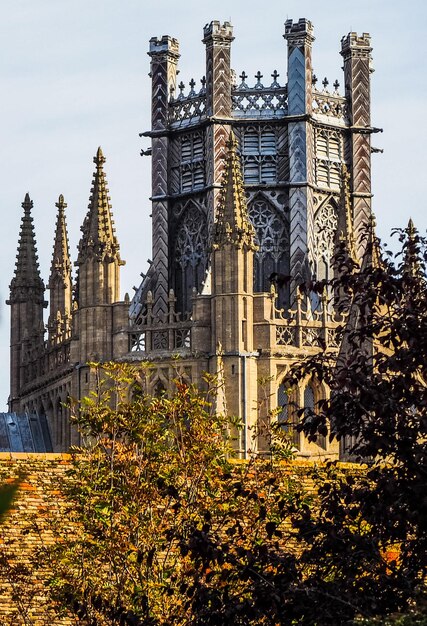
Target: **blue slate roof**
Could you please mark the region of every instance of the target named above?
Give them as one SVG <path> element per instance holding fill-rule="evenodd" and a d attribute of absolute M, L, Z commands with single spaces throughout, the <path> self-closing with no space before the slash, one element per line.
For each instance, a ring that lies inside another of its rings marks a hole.
<path fill-rule="evenodd" d="M 15 413 L 0 413 L 0 452 L 53 452 L 51 437 L 46 415 L 28 414 L 19 415 Z"/>

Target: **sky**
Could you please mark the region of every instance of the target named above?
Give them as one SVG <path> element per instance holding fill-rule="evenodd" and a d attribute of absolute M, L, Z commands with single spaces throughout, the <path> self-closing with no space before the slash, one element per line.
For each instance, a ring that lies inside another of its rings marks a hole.
<path fill-rule="evenodd" d="M 234 27 L 232 66 L 239 75 L 244 69 L 251 78 L 259 69 L 266 77 L 278 70 L 281 84 L 286 83 L 286 43 L 283 37 L 285 19 L 309 18 L 314 25 L 313 68 L 319 79 L 343 82 L 339 41 L 350 31 L 371 33 L 375 71 L 372 77 L 372 124 L 385 132 L 373 136 L 373 146 L 384 150 L 383 154 L 373 154 L 373 205 L 381 238 L 388 240 L 392 228 L 405 226 L 410 216 L 422 233 L 427 227 L 424 184 L 427 168 L 427 132 L 424 115 L 427 98 L 427 3 L 423 0 L 358 0 L 353 2 L 300 0 L 257 2 L 250 0 L 217 0 L 213 3 L 191 0 L 150 2 L 146 0 L 2 0 L 0 28 L 0 349 L 0 411 L 6 410 L 9 382 L 9 308 L 5 305 L 13 272 L 24 197 L 28 191 L 34 203 L 33 215 L 42 278 L 47 282 L 51 260 L 58 195 L 63 194 L 68 205 L 67 218 L 72 259 L 76 260 L 76 248 L 88 203 L 94 166 L 92 160 L 100 144 L 107 160 L 105 164 L 117 234 L 126 264 L 122 271 L 122 296 L 140 283 L 140 273 L 147 270 L 147 259 L 151 256 L 150 193 L 150 159 L 138 154 L 150 144 L 138 134 L 150 128 L 150 91 L 148 43 L 152 36 L 170 35 L 180 40 L 180 77 L 187 85 L 192 76 L 197 82 L 204 74 L 203 26 L 212 20 L 231 21 Z"/>

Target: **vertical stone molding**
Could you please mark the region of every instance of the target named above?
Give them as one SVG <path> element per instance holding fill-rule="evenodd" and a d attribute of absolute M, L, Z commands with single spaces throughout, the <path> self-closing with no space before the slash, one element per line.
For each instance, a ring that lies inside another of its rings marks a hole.
<path fill-rule="evenodd" d="M 370 36 L 366 32 L 360 36 L 352 32 L 341 40 L 341 51 L 344 61 L 345 94 L 347 101 L 349 121 L 351 128 L 351 136 L 349 149 L 351 162 L 350 166 L 352 205 L 357 255 L 360 260 L 363 256 L 366 241 L 363 237 L 363 229 L 369 223 L 371 215 L 371 151 L 370 128 L 371 124 L 370 105 L 370 91 L 371 55 Z"/>
<path fill-rule="evenodd" d="M 156 274 L 156 280 L 154 290 L 155 313 L 166 315 L 169 286 L 169 233 L 168 203 L 167 199 L 168 191 L 168 164 L 169 140 L 165 132 L 168 128 L 169 100 L 176 90 L 177 65 L 179 57 L 179 45 L 177 40 L 168 36 L 164 36 L 160 39 L 152 38 L 150 42 L 149 55 L 151 59 L 150 73 L 152 80 L 152 196 L 152 234 L 153 239 L 152 256 Z"/>
<path fill-rule="evenodd" d="M 302 116 L 301 120 L 289 122 L 288 128 L 289 148 L 289 205 L 290 227 L 290 263 L 292 279 L 291 284 L 291 299 L 295 298 L 297 285 L 305 279 L 306 268 L 308 259 L 308 219 L 312 219 L 312 210 L 309 204 L 309 191 L 308 186 L 312 181 L 312 159 L 308 159 L 307 147 L 312 144 L 311 135 L 311 128 L 307 122 L 307 115 L 311 113 L 312 107 L 312 58 L 313 28 L 311 22 L 305 19 L 301 19 L 296 23 L 288 19 L 285 24 L 285 37 L 288 47 L 288 115 L 293 116 Z"/>

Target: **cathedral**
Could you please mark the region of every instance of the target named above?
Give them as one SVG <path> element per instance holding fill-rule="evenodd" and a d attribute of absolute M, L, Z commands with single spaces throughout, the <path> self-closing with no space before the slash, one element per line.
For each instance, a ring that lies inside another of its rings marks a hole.
<path fill-rule="evenodd" d="M 320 436 L 315 444 L 291 427 L 297 414 L 291 407 L 314 406 L 328 391 L 314 380 L 302 380 L 296 389 L 287 390 L 286 375 L 291 365 L 320 349 L 338 353 L 338 320 L 331 295 L 309 292 L 312 282 L 333 277 L 332 258 L 337 245 L 344 245 L 355 260 L 362 260 L 365 243 L 360 230 L 371 218 L 371 139 L 370 100 L 371 50 L 369 34 L 350 33 L 340 41 L 343 64 L 343 95 L 337 80 L 331 86 L 326 78 L 320 84 L 312 68 L 313 26 L 308 19 L 286 20 L 287 68 L 279 59 L 271 76 L 236 74 L 231 66 L 232 24 L 212 21 L 203 30 L 207 70 L 199 84 L 178 82 L 179 42 L 170 36 L 149 40 L 152 109 L 151 129 L 143 134 L 152 145 L 141 153 L 152 158 L 152 248 L 150 265 L 131 301 L 128 295 L 120 300 L 120 269 L 123 264 L 114 227 L 102 148 L 94 156 L 94 171 L 88 211 L 83 224 L 73 281 L 66 223 L 66 203 L 62 194 L 58 199 L 52 261 L 48 280 L 49 300 L 47 326 L 44 319 L 45 285 L 39 270 L 30 196 L 25 195 L 15 272 L 10 285 L 11 333 L 9 412 L 41 416 L 48 422 L 54 451 L 64 451 L 79 440 L 69 421 L 67 401 L 87 396 L 96 384 L 88 361 L 150 362 L 145 391 L 152 393 L 168 392 L 177 374 L 198 385 L 206 372 L 218 376 L 217 409 L 237 418 L 243 426 L 236 433 L 236 454 L 245 459 L 249 449 L 263 450 L 268 444 L 259 424 L 268 419 L 278 420 L 288 429 L 300 457 L 339 458 L 339 444 Z"/>

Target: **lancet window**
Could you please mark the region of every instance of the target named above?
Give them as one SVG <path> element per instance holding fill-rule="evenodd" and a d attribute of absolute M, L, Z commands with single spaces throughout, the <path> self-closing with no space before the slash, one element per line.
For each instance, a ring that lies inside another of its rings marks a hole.
<path fill-rule="evenodd" d="M 266 125 L 246 126 L 241 134 L 241 151 L 244 174 L 244 184 L 264 184 L 275 183 L 277 176 L 277 139 L 275 129 Z"/>
<path fill-rule="evenodd" d="M 255 256 L 254 279 L 254 290 L 258 292 L 269 291 L 271 284 L 269 278 L 273 272 L 287 276 L 289 273 L 289 230 L 287 221 L 263 198 L 257 198 L 249 204 L 249 215 L 255 229 L 256 241 L 258 248 Z M 288 285 L 284 284 L 279 290 L 278 301 L 280 307 L 287 307 L 289 302 Z"/>
<path fill-rule="evenodd" d="M 316 402 L 315 393 L 313 385 L 310 383 L 305 387 L 304 394 L 304 404 L 305 416 L 308 417 L 316 411 Z M 326 436 L 318 434 L 316 443 L 322 448 L 326 450 Z"/>
<path fill-rule="evenodd" d="M 206 267 L 207 233 L 206 216 L 196 204 L 190 204 L 187 208 L 182 220 L 178 228 L 175 246 L 175 261 L 176 265 L 175 278 L 175 294 L 177 298 L 178 310 L 188 312 L 191 307 L 191 294 L 194 286 L 199 292 L 204 278 Z"/>
<path fill-rule="evenodd" d="M 297 416 L 295 402 L 290 401 L 295 394 L 295 389 L 289 394 L 289 388 L 283 381 L 278 388 L 277 399 L 278 412 L 277 417 L 278 423 L 281 427 L 290 437 L 293 444 L 298 448 L 300 447 L 300 433 L 296 430 Z"/>
<path fill-rule="evenodd" d="M 327 202 L 320 207 L 317 212 L 314 219 L 315 244 L 313 254 L 315 276 L 317 280 L 330 280 L 332 277 L 332 259 L 335 249 L 335 242 L 337 226 L 338 222 L 337 211 L 333 203 Z"/>
<path fill-rule="evenodd" d="M 315 159 L 316 181 L 319 186 L 335 189 L 339 190 L 341 182 L 341 164 L 343 160 L 343 138 L 341 133 L 327 129 L 320 129 L 316 131 L 315 140 Z"/>

